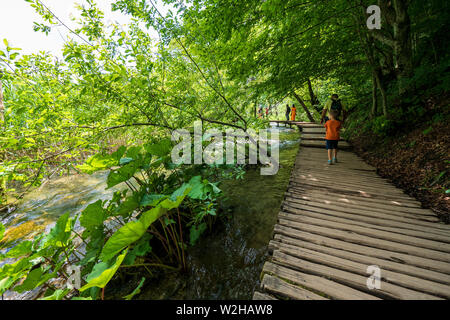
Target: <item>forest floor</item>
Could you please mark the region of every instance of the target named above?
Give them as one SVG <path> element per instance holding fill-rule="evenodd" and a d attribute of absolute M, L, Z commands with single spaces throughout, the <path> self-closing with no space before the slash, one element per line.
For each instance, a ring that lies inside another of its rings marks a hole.
<path fill-rule="evenodd" d="M 389 180 L 397 186 L 403 189 L 410 195 L 421 201 L 424 208 L 431 208 L 443 222 L 450 223 L 450 176 L 450 127 L 447 120 L 431 124 L 427 122 L 410 130 L 401 129 L 396 135 L 383 139 L 379 139 L 372 134 L 366 133 L 350 139 L 356 153 L 376 168 L 379 175 Z M 444 108 L 448 108 L 447 100 Z"/>

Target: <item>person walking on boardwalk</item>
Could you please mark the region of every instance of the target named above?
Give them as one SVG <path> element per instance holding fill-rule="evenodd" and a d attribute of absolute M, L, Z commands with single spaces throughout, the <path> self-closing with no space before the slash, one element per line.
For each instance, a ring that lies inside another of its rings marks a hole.
<path fill-rule="evenodd" d="M 258 118 L 261 119 L 263 118 L 263 109 L 261 104 L 258 109 L 257 115 L 258 113 Z"/>
<path fill-rule="evenodd" d="M 345 106 L 339 98 L 338 94 L 333 94 L 330 99 L 329 99 L 325 105 L 323 110 L 322 111 L 321 120 L 321 124 L 329 120 L 329 116 L 330 110 L 334 110 L 338 113 L 336 119 L 340 119 L 342 115 L 343 119 L 342 121 L 345 121 L 346 115 L 346 108 Z"/>
<path fill-rule="evenodd" d="M 296 113 L 296 108 L 294 104 L 293 103 L 291 110 L 291 121 L 295 121 Z"/>
<path fill-rule="evenodd" d="M 330 110 L 329 114 L 331 118 L 325 122 L 324 126 L 326 129 L 326 147 L 328 155 L 328 164 L 330 165 L 337 162 L 338 142 L 340 140 L 340 136 L 341 122 L 337 118 L 338 114 L 336 110 Z"/>
<path fill-rule="evenodd" d="M 286 105 L 286 121 L 289 121 L 290 119 L 290 114 L 291 110 L 289 106 L 290 105 Z"/>

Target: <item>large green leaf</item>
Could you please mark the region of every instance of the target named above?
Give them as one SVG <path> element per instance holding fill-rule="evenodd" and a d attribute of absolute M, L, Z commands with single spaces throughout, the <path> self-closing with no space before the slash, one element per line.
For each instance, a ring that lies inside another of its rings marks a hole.
<path fill-rule="evenodd" d="M 144 225 L 146 230 L 153 222 L 154 222 L 162 216 L 167 212 L 166 208 L 161 207 L 157 207 L 143 213 L 139 219 L 140 222 Z"/>
<path fill-rule="evenodd" d="M 2 255 L 0 253 L 0 259 L 13 258 L 17 258 L 32 252 L 31 251 L 33 242 L 31 241 L 23 241 L 11 249 L 6 253 Z"/>
<path fill-rule="evenodd" d="M 157 207 L 145 212 L 144 212 L 138 220 L 129 222 L 122 227 L 113 234 L 108 240 L 102 250 L 100 257 L 101 261 L 106 261 L 110 260 L 113 256 L 122 250 L 126 247 L 140 239 L 145 233 L 149 226 L 166 212 L 166 209 L 159 207 Z"/>
<path fill-rule="evenodd" d="M 80 219 L 80 225 L 87 229 L 92 229 L 102 225 L 106 217 L 106 213 L 102 206 L 102 202 L 103 201 L 99 200 L 95 202 L 90 204 L 85 208 L 81 214 Z"/>
<path fill-rule="evenodd" d="M 145 146 L 145 149 L 151 154 L 156 156 L 161 157 L 168 155 L 171 151 L 172 147 L 172 143 L 170 139 L 165 139 L 163 140 L 162 140 L 158 143 Z"/>
<path fill-rule="evenodd" d="M 90 174 L 94 172 L 111 168 L 113 166 L 119 165 L 119 161 L 127 149 L 123 146 L 115 152 L 109 155 L 97 154 L 93 156 L 86 160 L 87 161 L 83 164 L 76 167 L 83 172 Z"/>
<path fill-rule="evenodd" d="M 108 240 L 104 246 L 100 256 L 101 261 L 108 261 L 115 255 L 131 244 L 140 239 L 144 234 L 148 228 L 142 222 L 138 220 L 129 222 L 122 227 L 113 234 Z"/>
<path fill-rule="evenodd" d="M 55 225 L 50 231 L 48 235 L 44 237 L 44 241 L 42 247 L 46 247 L 50 245 L 62 246 L 69 238 L 71 234 L 71 220 L 68 212 L 59 217 Z"/>
<path fill-rule="evenodd" d="M 110 188 L 122 182 L 129 180 L 139 169 L 139 165 L 140 164 L 135 161 L 131 161 L 133 162 L 128 163 L 120 168 L 120 169 L 113 171 L 110 172 L 107 179 L 107 188 Z"/>
<path fill-rule="evenodd" d="M 14 290 L 20 293 L 31 290 L 46 282 L 46 281 L 57 276 L 56 272 L 50 273 L 49 273 L 42 269 L 42 267 L 40 267 L 35 269 L 28 273 L 27 277 L 24 282 L 20 285 L 15 287 Z"/>
<path fill-rule="evenodd" d="M 100 263 L 95 266 L 92 272 L 87 279 L 88 283 L 82 287 L 79 291 L 84 291 L 89 288 L 94 287 L 104 288 L 107 284 L 112 278 L 117 271 L 126 255 L 128 250 L 126 250 L 117 257 L 114 263 L 110 266 L 103 262 Z"/>
<path fill-rule="evenodd" d="M 188 196 L 193 199 L 204 199 L 205 197 L 205 185 L 202 180 L 200 176 L 194 176 L 189 182 L 190 187 L 191 185 L 191 190 L 188 195 Z"/>
<path fill-rule="evenodd" d="M 164 199 L 168 198 L 168 196 L 167 195 L 157 194 L 145 194 L 142 198 L 140 205 L 141 207 L 152 206 L 156 206 Z"/>

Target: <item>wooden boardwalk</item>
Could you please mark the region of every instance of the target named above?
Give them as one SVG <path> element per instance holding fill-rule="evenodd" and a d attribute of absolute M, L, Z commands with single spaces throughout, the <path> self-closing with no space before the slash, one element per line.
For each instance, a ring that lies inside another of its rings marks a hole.
<path fill-rule="evenodd" d="M 338 155 L 339 164 L 328 165 L 323 141 L 315 139 L 320 145 L 300 147 L 274 231 L 273 239 L 269 244 L 270 258 L 263 267 L 261 286 L 254 294 L 254 299 L 294 299 L 307 300 L 342 299 L 450 299 L 450 225 L 442 224 L 431 210 L 421 208 L 420 203 L 377 175 L 376 170 L 350 151 L 340 151 Z M 379 266 L 381 279 L 379 289 L 369 289 L 367 282 L 371 275 L 367 271 L 368 266 Z M 323 130 L 312 124 L 300 124 L 307 135 L 324 135 Z"/>

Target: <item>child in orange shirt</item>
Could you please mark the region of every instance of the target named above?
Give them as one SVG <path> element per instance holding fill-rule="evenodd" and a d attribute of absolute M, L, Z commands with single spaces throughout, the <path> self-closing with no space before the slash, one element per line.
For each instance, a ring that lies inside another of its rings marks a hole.
<path fill-rule="evenodd" d="M 328 164 L 337 163 L 337 157 L 338 141 L 340 140 L 340 136 L 339 132 L 341 128 L 341 122 L 337 120 L 337 113 L 334 109 L 329 111 L 330 119 L 325 123 L 326 133 L 326 147 L 328 154 Z M 333 154 L 333 159 L 332 157 Z"/>

